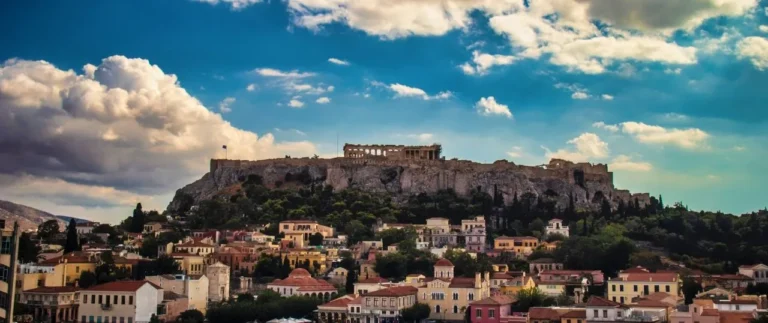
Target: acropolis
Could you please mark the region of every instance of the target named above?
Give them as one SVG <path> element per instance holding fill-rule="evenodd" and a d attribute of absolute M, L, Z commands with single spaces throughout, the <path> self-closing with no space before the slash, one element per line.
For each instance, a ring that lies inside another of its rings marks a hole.
<path fill-rule="evenodd" d="M 364 145 L 352 144 L 346 143 L 343 148 L 345 158 L 378 158 L 394 160 L 412 159 L 417 160 L 437 160 L 442 159 L 440 155 L 442 150 L 441 145 L 437 144 L 426 146 L 385 145 Z"/>

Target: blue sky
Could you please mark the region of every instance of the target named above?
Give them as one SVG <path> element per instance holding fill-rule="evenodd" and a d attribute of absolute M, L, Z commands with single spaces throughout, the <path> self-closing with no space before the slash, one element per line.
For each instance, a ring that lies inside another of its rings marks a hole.
<path fill-rule="evenodd" d="M 0 167 L 1 197 L 57 213 L 115 222 L 127 216 L 136 200 L 163 210 L 176 188 L 203 175 L 209 158 L 223 154 L 220 144 L 228 144 L 230 157 L 252 159 L 282 156 L 335 156 L 338 142 L 415 144 L 440 142 L 446 156 L 485 162 L 506 159 L 522 164 L 542 164 L 552 157 L 610 164 L 617 187 L 664 196 L 665 203 L 681 200 L 692 208 L 740 213 L 766 207 L 768 112 L 768 13 L 765 0 L 694 0 L 676 3 L 659 0 L 524 1 L 520 0 L 415 0 L 410 2 L 337 0 L 289 0 L 43 1 L 25 0 L 0 3 L 0 62 L 0 113 L 6 120 L 0 133 L 0 156 L 12 162 Z"/>

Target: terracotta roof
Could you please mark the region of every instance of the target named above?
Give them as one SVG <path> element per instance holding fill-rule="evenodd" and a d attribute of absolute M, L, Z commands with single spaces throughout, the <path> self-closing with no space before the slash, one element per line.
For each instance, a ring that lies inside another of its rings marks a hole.
<path fill-rule="evenodd" d="M 624 281 L 639 282 L 676 282 L 678 277 L 677 273 L 631 273 L 627 274 L 625 279 L 623 279 Z"/>
<path fill-rule="evenodd" d="M 389 280 L 379 277 L 375 277 L 377 278 L 370 278 L 362 280 L 359 280 L 358 283 L 367 284 L 373 284 L 380 283 L 389 282 Z"/>
<path fill-rule="evenodd" d="M 646 269 L 640 266 L 635 267 L 631 268 L 621 271 L 620 273 L 624 274 L 635 273 L 646 273 L 650 272 Z"/>
<path fill-rule="evenodd" d="M 458 278 L 454 278 L 450 281 L 449 288 L 474 288 L 474 284 L 475 282 L 474 278 L 468 278 L 460 277 Z"/>
<path fill-rule="evenodd" d="M 521 276 L 522 275 L 518 275 L 512 274 L 509 272 L 502 273 L 498 272 L 494 272 L 491 276 L 491 279 L 500 279 L 511 280 Z"/>
<path fill-rule="evenodd" d="M 21 292 L 23 293 L 69 293 L 79 291 L 80 289 L 76 287 L 72 286 L 63 286 L 61 287 L 38 287 L 30 290 L 24 291 Z"/>
<path fill-rule="evenodd" d="M 267 285 L 288 286 L 299 287 L 299 290 L 303 291 L 322 290 L 335 290 L 335 287 L 327 281 L 312 278 L 309 272 L 302 268 L 295 268 L 286 279 L 277 279 Z"/>
<path fill-rule="evenodd" d="M 300 268 L 295 268 L 297 269 L 293 269 L 289 274 L 289 277 L 293 277 L 293 276 L 297 277 L 302 276 L 311 276 L 311 275 L 306 269 Z"/>
<path fill-rule="evenodd" d="M 162 289 L 162 288 L 150 282 L 146 281 L 116 281 L 112 282 L 98 285 L 85 289 L 88 291 L 106 291 L 129 292 L 134 292 L 146 284 L 150 284 L 152 286 L 157 289 Z"/>
<path fill-rule="evenodd" d="M 719 312 L 720 319 L 720 323 L 747 323 L 753 319 L 753 314 L 750 312 Z"/>
<path fill-rule="evenodd" d="M 186 242 L 176 245 L 178 247 L 204 247 L 213 248 L 214 246 L 210 244 L 205 243 L 198 241 L 193 240 L 191 241 Z"/>
<path fill-rule="evenodd" d="M 577 310 L 572 310 L 566 313 L 561 316 L 563 318 L 568 318 L 585 319 L 586 317 L 586 309 L 575 309 Z"/>
<path fill-rule="evenodd" d="M 716 309 L 703 309 L 701 313 L 702 316 L 719 316 L 720 314 L 718 310 Z"/>
<path fill-rule="evenodd" d="M 392 287 L 372 292 L 368 293 L 362 296 L 384 296 L 382 297 L 391 296 L 399 296 L 414 295 L 418 293 L 418 288 L 411 286 L 398 286 L 396 287 Z"/>
<path fill-rule="evenodd" d="M 434 266 L 437 267 L 454 267 L 454 265 L 448 259 L 442 258 L 436 262 Z"/>
<path fill-rule="evenodd" d="M 529 319 L 559 321 L 561 317 L 560 313 L 555 310 L 551 308 L 538 307 L 534 307 L 529 309 L 528 316 Z"/>
<path fill-rule="evenodd" d="M 349 304 L 356 299 L 359 298 L 357 295 L 352 294 L 348 294 L 335 299 L 327 303 L 318 306 L 319 308 L 326 307 L 337 308 L 341 308 L 346 309 Z"/>
<path fill-rule="evenodd" d="M 494 295 L 496 296 L 491 296 L 481 300 L 473 302 L 469 305 L 505 305 L 513 303 L 515 300 L 511 296 L 505 295 Z"/>
<path fill-rule="evenodd" d="M 55 265 L 59 263 L 63 263 L 66 260 L 67 263 L 96 263 L 95 258 L 90 258 L 87 254 L 80 252 L 74 252 L 57 257 L 45 260 L 40 262 L 39 264 L 44 265 Z"/>
<path fill-rule="evenodd" d="M 164 294 L 163 299 L 166 300 L 184 299 L 187 297 L 171 291 L 164 291 L 163 294 Z"/>
<path fill-rule="evenodd" d="M 618 307 L 622 305 L 620 304 L 601 297 L 595 296 L 591 296 L 588 300 L 586 304 L 589 307 Z"/>
<path fill-rule="evenodd" d="M 304 292 L 313 291 L 335 291 L 337 290 L 335 286 L 329 284 L 327 285 L 315 285 L 301 286 L 296 290 Z"/>
<path fill-rule="evenodd" d="M 634 304 L 640 307 L 654 307 L 665 308 L 672 307 L 668 304 L 658 300 L 648 299 L 641 299 L 637 301 Z"/>
<path fill-rule="evenodd" d="M 516 236 L 512 237 L 504 236 L 499 236 L 501 237 L 497 237 L 496 240 L 515 240 L 513 241 L 522 240 L 537 240 L 538 242 L 538 238 L 530 236 Z"/>
<path fill-rule="evenodd" d="M 315 223 L 318 221 L 310 220 L 288 220 L 284 221 L 279 222 L 281 223 Z"/>

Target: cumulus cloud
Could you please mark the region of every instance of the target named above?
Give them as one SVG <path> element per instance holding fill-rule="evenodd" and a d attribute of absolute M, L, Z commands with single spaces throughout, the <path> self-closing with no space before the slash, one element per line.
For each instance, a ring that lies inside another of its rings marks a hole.
<path fill-rule="evenodd" d="M 246 88 L 246 89 L 248 92 L 252 92 L 256 90 L 257 89 L 257 85 L 252 83 L 253 84 L 249 84 Z"/>
<path fill-rule="evenodd" d="M 241 10 L 249 6 L 255 4 L 260 3 L 264 0 L 194 0 L 192 1 L 208 3 L 212 5 L 216 5 L 220 3 L 230 6 L 231 9 L 235 11 Z"/>
<path fill-rule="evenodd" d="M 459 66 L 464 73 L 468 75 L 483 75 L 487 74 L 489 69 L 495 66 L 511 65 L 518 59 L 514 56 L 510 55 L 504 55 L 481 53 L 478 51 L 473 51 L 473 56 L 472 63 L 467 62 Z"/>
<path fill-rule="evenodd" d="M 571 98 L 577 100 L 583 100 L 588 99 L 592 96 L 589 93 L 589 91 L 578 84 L 556 83 L 555 88 L 567 90 L 567 91 L 571 92 Z"/>
<path fill-rule="evenodd" d="M 523 154 L 522 147 L 518 146 L 514 146 L 511 150 L 506 152 L 507 155 L 511 158 L 518 158 L 522 157 Z"/>
<path fill-rule="evenodd" d="M 615 125 L 610 125 L 600 121 L 601 122 L 596 122 L 592 124 L 593 127 L 602 129 L 607 130 L 614 133 L 619 131 L 619 126 Z"/>
<path fill-rule="evenodd" d="M 736 51 L 739 58 L 744 59 L 748 59 L 754 67 L 761 71 L 768 69 L 768 39 L 761 37 L 746 37 L 738 43 Z"/>
<path fill-rule="evenodd" d="M 315 74 L 310 72 L 301 72 L 296 70 L 288 71 L 282 71 L 277 69 L 269 68 L 258 68 L 253 71 L 257 74 L 265 77 L 284 78 L 297 79 L 301 78 L 305 78 L 315 76 Z"/>
<path fill-rule="evenodd" d="M 438 100 L 451 98 L 453 94 L 449 91 L 443 91 L 433 96 L 428 95 L 425 91 L 419 88 L 409 86 L 397 83 L 393 84 L 390 84 L 387 88 L 395 93 L 395 97 L 399 98 L 406 97 L 411 97 L 420 98 L 424 100 L 431 100 L 436 99 Z M 386 86 L 377 82 L 374 86 Z"/>
<path fill-rule="evenodd" d="M 314 86 L 310 84 L 292 82 L 288 82 L 283 85 L 286 90 L 291 93 L 303 93 L 313 95 L 319 95 L 328 92 L 333 92 L 335 88 L 334 86 L 328 86 L 320 85 Z"/>
<path fill-rule="evenodd" d="M 684 1 L 650 0 L 637 1 L 633 0 L 588 0 L 590 16 L 613 24 L 618 27 L 646 31 L 660 31 L 680 29 L 691 29 L 700 25 L 707 19 L 720 16 L 741 16 L 757 6 L 757 1 L 753 0 L 688 0 Z"/>
<path fill-rule="evenodd" d="M 327 97 L 321 97 L 316 100 L 316 103 L 322 104 L 326 104 L 331 102 L 331 100 Z"/>
<path fill-rule="evenodd" d="M 614 99 L 614 96 L 612 95 L 607 94 L 603 94 L 601 97 L 603 100 L 610 101 Z"/>
<path fill-rule="evenodd" d="M 222 113 L 228 113 L 232 111 L 233 110 L 229 107 L 237 100 L 233 97 L 228 97 L 224 99 L 219 103 L 219 111 Z"/>
<path fill-rule="evenodd" d="M 483 116 L 494 116 L 496 115 L 503 116 L 510 119 L 514 117 L 513 116 L 508 106 L 503 104 L 497 103 L 494 97 L 490 96 L 481 98 L 475 105 L 475 107 L 478 113 Z"/>
<path fill-rule="evenodd" d="M 593 133 L 582 133 L 581 135 L 566 142 L 574 147 L 567 149 L 560 149 L 554 152 L 552 152 L 545 148 L 547 157 L 550 158 L 558 158 L 576 162 L 585 162 L 596 159 L 602 159 L 608 157 L 609 153 L 608 144 L 603 141 L 600 137 Z"/>
<path fill-rule="evenodd" d="M 680 129 L 672 128 L 665 128 L 660 126 L 650 125 L 639 122 L 625 122 L 620 124 L 623 132 L 632 136 L 639 142 L 647 144 L 665 144 L 672 145 L 687 149 L 704 148 L 710 135 L 702 130 L 697 128 Z"/>
<path fill-rule="evenodd" d="M 613 171 L 619 170 L 624 171 L 641 172 L 645 172 L 650 171 L 654 168 L 651 163 L 640 161 L 633 161 L 629 156 L 625 155 L 617 155 L 609 164 L 609 168 Z"/>
<path fill-rule="evenodd" d="M 434 135 L 430 133 L 422 133 L 418 134 L 409 134 L 405 136 L 409 138 L 415 139 L 421 142 L 428 142 L 432 140 L 433 140 Z"/>
<path fill-rule="evenodd" d="M 330 58 L 329 57 L 328 62 L 338 65 L 347 66 L 351 64 L 348 61 L 335 58 Z"/>
<path fill-rule="evenodd" d="M 288 103 L 288 106 L 292 108 L 301 108 L 304 106 L 304 102 L 303 102 L 296 98 L 292 98 Z"/>
<path fill-rule="evenodd" d="M 70 192 L 66 199 L 91 203 L 98 194 L 105 205 L 125 204 L 157 194 L 170 192 L 206 172 L 209 158 L 217 157 L 225 143 L 229 148 L 229 157 L 239 159 L 259 159 L 289 155 L 308 156 L 318 151 L 311 142 L 276 142 L 271 133 L 260 136 L 255 133 L 236 128 L 203 105 L 180 86 L 176 76 L 165 73 L 147 60 L 113 56 L 103 60 L 97 65 L 85 65 L 83 74 L 60 69 L 45 61 L 8 60 L 0 66 L 0 160 L 4 161 L 0 167 L 6 185 L 0 185 L 6 190 L 22 189 L 29 191 L 50 184 L 60 188 L 57 192 L 40 190 L 46 194 L 62 196 L 62 192 Z"/>
<path fill-rule="evenodd" d="M 767 33 L 768 33 L 768 25 L 760 25 L 758 28 L 760 32 Z"/>
<path fill-rule="evenodd" d="M 571 96 L 572 99 L 581 100 L 587 99 L 590 98 L 590 95 L 585 92 L 581 91 L 575 91 Z"/>

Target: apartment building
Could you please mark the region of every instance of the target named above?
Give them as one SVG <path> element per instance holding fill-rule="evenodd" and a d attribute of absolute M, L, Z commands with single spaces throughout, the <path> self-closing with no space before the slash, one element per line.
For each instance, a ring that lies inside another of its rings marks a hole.
<path fill-rule="evenodd" d="M 169 275 L 147 276 L 145 279 L 150 282 L 166 291 L 174 292 L 187 298 L 188 302 L 188 309 L 195 309 L 200 311 L 205 314 L 208 300 L 209 285 L 209 281 L 207 277 L 203 275 L 189 275 L 179 274 L 177 275 Z"/>
<path fill-rule="evenodd" d="M 608 298 L 612 301 L 624 304 L 627 303 L 632 303 L 634 298 L 645 296 L 654 293 L 662 292 L 674 296 L 680 295 L 681 282 L 677 273 L 668 273 L 670 272 L 658 273 L 643 272 L 636 270 L 632 270 L 627 272 L 621 272 L 617 278 L 609 280 L 608 285 Z"/>
<path fill-rule="evenodd" d="M 494 239 L 494 249 L 498 251 L 511 251 L 515 253 L 518 257 L 526 257 L 532 253 L 539 245 L 539 240 L 534 237 L 528 236 L 514 237 L 502 236 Z"/>
<path fill-rule="evenodd" d="M 334 229 L 331 227 L 318 224 L 316 221 L 308 220 L 289 220 L 287 221 L 283 221 L 279 223 L 279 232 L 284 234 L 285 238 L 293 242 L 294 248 L 301 248 L 308 246 L 309 238 L 316 233 L 320 233 L 324 237 L 334 237 Z"/>
<path fill-rule="evenodd" d="M 0 320 L 5 321 L 10 321 L 8 313 L 13 313 L 16 293 L 15 291 L 16 287 L 15 281 L 17 261 L 19 239 L 20 233 L 18 224 L 15 222 L 11 228 L 7 228 L 5 220 L 0 220 L 0 227 L 2 230 L 0 233 Z"/>
<path fill-rule="evenodd" d="M 63 287 L 39 287 L 22 292 L 19 297 L 18 302 L 25 305 L 32 313 L 35 322 L 47 322 L 52 323 L 77 321 L 79 304 L 78 300 L 79 296 L 79 288 L 70 286 Z"/>
<path fill-rule="evenodd" d="M 79 309 L 80 323 L 128 323 L 149 322 L 152 316 L 158 314 L 158 306 L 163 300 L 163 290 L 158 286 L 147 281 L 118 281 L 94 286 L 80 292 L 81 299 Z"/>
<path fill-rule="evenodd" d="M 412 286 L 398 286 L 371 292 L 361 296 L 361 312 L 350 316 L 361 320 L 359 322 L 376 322 L 383 323 L 399 321 L 401 311 L 416 304 L 418 289 Z"/>
<path fill-rule="evenodd" d="M 454 277 L 454 266 L 447 259 L 440 259 L 435 266 L 434 278 L 426 280 L 426 284 L 418 289 L 418 301 L 429 305 L 431 310 L 430 313 L 430 319 L 441 320 L 462 320 L 470 303 L 490 296 L 490 273 L 476 273 L 474 278 Z"/>

